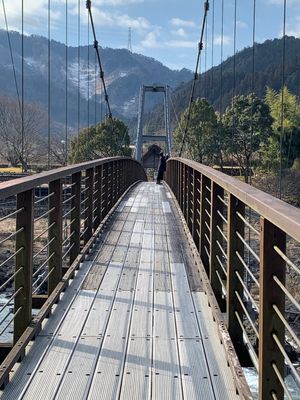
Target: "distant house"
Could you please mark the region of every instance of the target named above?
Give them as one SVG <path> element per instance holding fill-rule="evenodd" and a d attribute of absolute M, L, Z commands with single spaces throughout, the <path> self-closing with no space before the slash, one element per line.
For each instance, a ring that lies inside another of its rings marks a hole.
<path fill-rule="evenodd" d="M 148 148 L 147 152 L 143 155 L 142 160 L 142 165 L 145 167 L 143 168 L 148 168 L 157 169 L 158 168 L 159 158 L 160 158 L 159 155 L 162 150 L 158 145 L 154 144 Z"/>

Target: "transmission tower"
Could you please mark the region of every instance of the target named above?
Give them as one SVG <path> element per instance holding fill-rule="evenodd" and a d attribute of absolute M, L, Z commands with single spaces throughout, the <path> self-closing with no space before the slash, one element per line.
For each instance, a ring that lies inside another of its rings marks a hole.
<path fill-rule="evenodd" d="M 131 27 L 129 27 L 128 30 L 128 52 L 129 50 L 132 54 L 132 34 Z"/>

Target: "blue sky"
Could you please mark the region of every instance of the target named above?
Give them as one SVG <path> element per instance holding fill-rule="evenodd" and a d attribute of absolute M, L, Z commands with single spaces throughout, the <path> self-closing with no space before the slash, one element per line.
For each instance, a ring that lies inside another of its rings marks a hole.
<path fill-rule="evenodd" d="M 200 27 L 203 16 L 203 0 L 93 0 L 92 4 L 98 39 L 101 45 L 106 47 L 121 48 L 127 47 L 129 25 L 132 29 L 132 43 L 133 51 L 155 58 L 173 69 L 180 69 L 184 67 L 194 69 L 196 55 L 200 32 Z M 257 15 L 256 42 L 262 42 L 267 39 L 282 36 L 283 16 L 283 0 L 257 0 Z M 25 8 L 25 33 L 47 35 L 47 8 L 48 0 L 24 0 Z M 237 0 L 237 48 L 241 49 L 252 44 L 252 28 L 253 0 Z M 51 37 L 65 43 L 65 0 L 51 0 Z M 225 58 L 233 53 L 233 24 L 234 0 L 224 0 L 225 7 L 224 48 L 224 54 Z M 287 34 L 300 37 L 300 0 L 287 0 Z M 21 0 L 5 0 L 9 25 L 10 29 L 21 30 Z M 78 0 L 68 0 L 69 36 L 69 45 L 77 45 L 77 32 Z M 221 0 L 214 0 L 215 10 L 214 64 L 218 64 L 220 60 L 221 8 Z M 87 12 L 85 8 L 85 0 L 81 0 L 81 43 L 86 45 L 88 36 L 87 29 Z M 208 18 L 207 69 L 211 66 L 212 43 L 211 38 L 213 0 L 210 0 L 211 5 Z M 0 26 L 4 27 L 2 6 L 0 12 Z M 205 69 L 203 53 L 202 68 Z"/>

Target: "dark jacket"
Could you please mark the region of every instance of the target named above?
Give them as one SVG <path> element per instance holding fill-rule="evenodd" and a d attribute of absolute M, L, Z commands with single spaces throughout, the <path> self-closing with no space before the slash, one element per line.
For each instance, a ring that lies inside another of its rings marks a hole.
<path fill-rule="evenodd" d="M 164 155 L 162 156 L 161 156 L 158 168 L 158 172 L 165 172 L 166 170 L 166 163 L 167 159 Z"/>

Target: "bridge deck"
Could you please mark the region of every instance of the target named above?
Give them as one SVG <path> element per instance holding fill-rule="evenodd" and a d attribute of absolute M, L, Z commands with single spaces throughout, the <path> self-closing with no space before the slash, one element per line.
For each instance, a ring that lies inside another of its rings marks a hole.
<path fill-rule="evenodd" d="M 172 198 L 165 188 L 151 183 L 142 183 L 134 188 L 120 205 L 90 258 L 94 260 L 84 262 L 36 339 L 28 348 L 22 363 L 16 366 L 9 383 L 1 394 L 1 398 L 14 400 L 19 398 L 34 399 L 129 399 L 233 399 L 237 398 L 230 369 L 227 365 L 225 352 L 218 338 L 216 324 L 213 320 L 201 282 L 192 270 L 192 263 L 188 244 L 178 220 Z"/>

